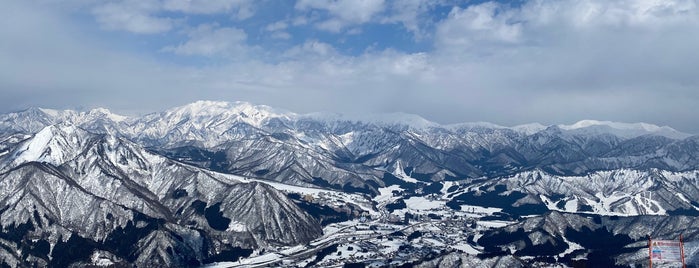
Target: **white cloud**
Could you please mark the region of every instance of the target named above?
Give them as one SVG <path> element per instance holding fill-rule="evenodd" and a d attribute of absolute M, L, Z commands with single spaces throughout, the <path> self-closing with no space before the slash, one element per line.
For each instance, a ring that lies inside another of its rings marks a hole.
<path fill-rule="evenodd" d="M 232 14 L 233 18 L 241 20 L 248 19 L 254 15 L 254 1 L 250 0 L 115 0 L 117 1 L 94 2 L 80 2 L 80 5 L 93 5 L 92 12 L 97 22 L 101 24 L 105 29 L 114 30 L 121 30 L 141 34 L 150 34 L 167 32 L 175 27 L 177 22 L 186 20 L 186 15 L 195 14 L 209 15 L 214 14 Z"/>
<path fill-rule="evenodd" d="M 278 21 L 267 25 L 265 28 L 265 30 L 270 31 L 275 31 L 284 30 L 288 28 L 288 25 L 286 21 Z"/>
<path fill-rule="evenodd" d="M 326 20 L 322 21 L 317 24 L 317 28 L 333 32 L 338 32 L 348 26 L 366 23 L 372 20 L 378 14 L 385 10 L 385 4 L 384 0 L 299 0 L 295 6 L 296 9 L 304 11 L 311 10 L 322 10 L 328 12 L 330 18 Z"/>
<path fill-rule="evenodd" d="M 253 1 L 251 0 L 164 0 L 163 5 L 163 9 L 170 11 L 176 11 L 191 14 L 203 14 L 226 13 L 235 11 L 240 19 L 246 19 L 253 15 L 252 9 Z"/>
<path fill-rule="evenodd" d="M 286 32 L 282 31 L 275 31 L 277 32 L 273 32 L 270 37 L 274 39 L 276 39 L 287 40 L 292 38 L 292 35 Z"/>
<path fill-rule="evenodd" d="M 308 18 L 307 18 L 304 16 L 296 16 L 292 21 L 292 25 L 296 26 L 300 26 L 307 25 L 308 23 Z"/>
<path fill-rule="evenodd" d="M 292 37 L 290 33 L 283 31 L 286 30 L 289 26 L 289 25 L 286 21 L 282 20 L 283 21 L 279 21 L 272 23 L 268 24 L 264 29 L 269 32 L 271 32 L 270 38 L 271 37 L 274 39 L 279 39 L 286 40 L 291 38 Z"/>
<path fill-rule="evenodd" d="M 224 59 L 214 64 L 181 66 L 163 56 L 159 62 L 135 53 L 105 52 L 112 44 L 100 43 L 98 37 L 75 36 L 80 29 L 44 13 L 54 14 L 53 9 L 38 13 L 0 9 L 0 86 L 3 108 L 18 103 L 44 106 L 102 102 L 106 105 L 154 110 L 199 99 L 246 100 L 290 109 L 298 112 L 331 111 L 348 113 L 392 111 L 413 112 L 444 123 L 464 121 L 488 121 L 508 125 L 538 121 L 544 123 L 568 123 L 587 118 L 620 121 L 647 121 L 698 133 L 696 112 L 691 107 L 699 106 L 699 53 L 699 12 L 696 1 L 678 0 L 657 1 L 533 0 L 517 6 L 486 3 L 453 9 L 425 35 L 433 38 L 434 46 L 425 52 L 409 53 L 390 48 L 349 55 L 334 46 L 333 40 L 315 39 L 312 27 L 329 20 L 338 19 L 337 28 L 345 31 L 358 28 L 360 19 L 348 19 L 338 14 L 320 19 L 312 13 L 331 11 L 316 6 L 339 5 L 340 1 L 308 1 L 305 7 L 296 7 L 305 14 L 292 14 L 286 26 L 276 20 L 259 23 L 259 33 L 274 35 L 309 22 L 308 38 L 284 53 L 267 52 L 267 58 L 235 56 L 250 50 L 246 44 L 257 41 L 232 26 L 202 25 L 186 32 L 187 41 L 162 49 L 180 55 L 202 55 Z M 391 21 L 381 18 L 382 11 L 369 16 L 368 22 L 411 24 L 413 14 Z M 430 30 L 418 16 L 416 29 Z M 143 7 L 145 14 L 159 14 L 147 7 Z"/>
<path fill-rule="evenodd" d="M 489 2 L 464 8 L 454 8 L 446 19 L 438 25 L 435 38 L 435 42 L 439 49 L 453 53 L 471 52 L 475 54 L 504 53 L 533 49 L 548 50 L 549 53 L 559 51 L 573 56 L 580 53 L 578 45 L 594 46 L 601 51 L 608 51 L 616 46 L 609 41 L 622 42 L 628 49 L 639 45 L 638 40 L 643 40 L 656 35 L 679 34 L 673 38 L 685 38 L 678 31 L 697 32 L 695 27 L 699 19 L 696 1 L 677 0 L 673 1 L 606 1 L 602 0 L 560 1 L 528 1 L 516 9 L 506 5 Z M 667 40 L 646 40 L 650 42 L 660 42 L 667 43 Z M 662 50 L 648 51 L 654 54 Z"/>
<path fill-rule="evenodd" d="M 435 37 L 436 51 L 432 53 L 443 78 L 442 82 L 454 85 L 461 83 L 464 94 L 491 103 L 507 103 L 508 110 L 513 111 L 509 120 L 519 117 L 549 118 L 543 121 L 575 117 L 580 118 L 614 118 L 624 121 L 656 119 L 658 114 L 647 111 L 663 109 L 664 113 L 684 113 L 680 108 L 669 112 L 674 103 L 683 102 L 677 96 L 687 93 L 694 102 L 699 103 L 698 93 L 689 93 L 690 85 L 699 85 L 699 77 L 696 72 L 699 55 L 691 48 L 699 45 L 699 12 L 696 1 L 597 1 L 593 0 L 575 1 L 540 1 L 529 1 L 520 7 L 489 3 L 454 9 L 446 19 L 438 25 Z M 498 113 L 485 106 L 481 113 Z M 692 117 L 684 114 L 685 121 Z"/>
<path fill-rule="evenodd" d="M 285 52 L 284 55 L 285 57 L 299 60 L 303 60 L 313 58 L 324 58 L 335 57 L 340 56 L 332 45 L 322 42 L 315 40 L 308 40 L 304 44 L 293 47 Z"/>
<path fill-rule="evenodd" d="M 432 22 L 428 13 L 437 5 L 443 5 L 443 1 L 437 0 L 396 0 L 390 2 L 389 7 L 390 13 L 381 20 L 382 23 L 400 23 L 409 31 L 413 33 L 416 37 L 421 38 L 426 35 L 428 35 L 425 28 L 430 27 Z"/>
<path fill-rule="evenodd" d="M 338 19 L 332 18 L 334 19 L 330 19 L 317 23 L 316 26 L 319 29 L 331 32 L 338 33 L 344 28 L 348 25 L 345 21 Z"/>
<path fill-rule="evenodd" d="M 194 29 L 190 30 L 187 34 L 190 39 L 185 42 L 176 46 L 169 46 L 162 49 L 162 51 L 171 52 L 180 55 L 214 56 L 239 56 L 248 50 L 244 43 L 247 38 L 247 34 L 242 30 L 230 27 L 223 27 L 219 28 L 217 25 L 203 24 Z"/>
<path fill-rule="evenodd" d="M 519 42 L 522 34 L 522 22 L 513 16 L 517 15 L 510 10 L 505 9 L 500 5 L 493 2 L 488 2 L 483 4 L 471 6 L 464 9 L 454 7 L 445 21 L 441 23 L 437 31 L 437 43 L 443 47 L 458 47 L 461 49 L 467 48 L 476 50 L 484 46 L 495 46 L 503 44 L 510 44 Z"/>
<path fill-rule="evenodd" d="M 170 18 L 152 15 L 153 12 L 159 9 L 159 2 L 148 0 L 138 1 L 126 0 L 128 1 L 110 2 L 93 9 L 93 13 L 100 24 L 105 28 L 111 30 L 124 30 L 135 33 L 144 34 L 148 34 L 166 32 L 172 29 L 174 20 Z"/>
<path fill-rule="evenodd" d="M 8 1 L 0 11 L 0 54 L 0 102 L 6 111 L 23 109 L 34 106 L 69 108 L 108 106 L 118 109 L 144 111 L 132 105 L 142 99 L 150 99 L 150 103 L 158 103 L 153 99 L 155 88 L 168 87 L 181 96 L 189 94 L 182 88 L 193 88 L 187 81 L 187 73 L 178 68 L 141 58 L 136 55 L 110 50 L 107 42 L 91 37 L 80 31 L 70 19 L 49 6 L 44 6 L 28 1 Z M 159 94 L 163 99 L 172 101 L 174 97 L 167 94 Z"/>

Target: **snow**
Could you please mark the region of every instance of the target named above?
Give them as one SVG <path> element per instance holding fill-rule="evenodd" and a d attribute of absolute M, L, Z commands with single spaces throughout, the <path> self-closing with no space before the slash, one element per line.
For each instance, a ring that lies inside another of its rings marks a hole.
<path fill-rule="evenodd" d="M 639 211 L 639 214 L 658 215 L 667 215 L 667 211 L 655 200 L 653 200 L 649 198 L 647 198 L 642 195 L 635 195 L 634 198 L 635 203 L 643 209 L 643 211 Z M 629 203 L 626 204 L 630 205 Z"/>
<path fill-rule="evenodd" d="M 567 130 L 584 128 L 592 126 L 596 126 L 600 125 L 607 126 L 617 129 L 637 130 L 652 131 L 656 131 L 662 128 L 660 126 L 644 123 L 624 123 L 608 121 L 588 120 L 582 120 L 570 125 L 559 125 L 560 128 Z"/>
<path fill-rule="evenodd" d="M 401 163 L 400 161 L 397 161 L 395 171 L 394 169 L 393 175 L 404 181 L 412 183 L 416 183 L 419 181 L 418 180 L 413 178 L 409 175 L 405 173 Z"/>
<path fill-rule="evenodd" d="M 297 186 L 272 181 L 250 178 L 245 178 L 236 176 L 238 180 L 244 183 L 255 182 L 259 182 L 267 184 L 280 191 L 297 193 L 306 194 L 313 194 L 326 193 L 337 192 L 332 190 L 317 188 Z"/>
<path fill-rule="evenodd" d="M 614 192 L 610 195 L 606 195 L 598 192 L 595 196 L 599 201 L 582 197 L 587 204 L 593 207 L 593 214 L 612 216 L 654 215 L 667 215 L 667 211 L 656 201 L 639 194 L 633 195 L 618 192 Z M 559 208 L 557 204 L 544 195 L 540 195 L 540 197 L 549 210 L 574 213 L 578 213 L 577 208 L 580 201 L 576 198 L 565 201 L 565 205 L 563 209 Z M 622 200 L 628 200 L 620 206 L 618 202 Z M 614 209 L 611 205 L 615 205 Z M 582 212 L 587 214 L 588 212 Z"/>
<path fill-rule="evenodd" d="M 337 251 L 324 257 L 322 261 L 333 260 L 346 260 L 349 258 L 361 258 L 371 256 L 375 252 L 369 252 L 363 253 L 360 246 L 356 244 L 351 243 L 349 244 L 343 244 L 338 246 Z M 352 250 L 348 249 L 352 246 Z"/>
<path fill-rule="evenodd" d="M 50 116 L 55 117 L 59 115 L 60 113 L 59 111 L 51 109 L 39 108 L 38 109 L 38 110 Z"/>
<path fill-rule="evenodd" d="M 97 251 L 95 251 L 91 256 L 91 261 L 93 265 L 100 267 L 106 267 L 114 265 L 114 262 L 108 258 L 103 256 Z"/>
<path fill-rule="evenodd" d="M 668 126 L 661 126 L 645 123 L 625 123 L 608 121 L 586 120 L 582 120 L 571 125 L 558 125 L 558 128 L 569 131 L 574 131 L 578 133 L 597 134 L 607 133 L 626 138 L 632 138 L 649 134 L 664 136 L 669 138 L 678 139 L 682 139 L 692 136 L 689 134 L 680 132 Z"/>
<path fill-rule="evenodd" d="M 447 125 L 445 127 L 452 130 L 465 129 L 469 130 L 472 129 L 508 129 L 527 135 L 531 135 L 547 128 L 548 127 L 539 123 L 531 123 L 518 125 L 510 127 L 503 126 L 487 122 L 468 122 L 466 123 L 462 123 Z"/>
<path fill-rule="evenodd" d="M 566 200 L 565 207 L 565 211 L 570 212 L 577 212 L 578 204 L 578 200 L 576 199 L 572 199 L 567 201 Z"/>
<path fill-rule="evenodd" d="M 225 176 L 234 181 L 243 183 L 256 182 L 267 184 L 280 191 L 290 193 L 296 193 L 304 195 L 310 195 L 317 199 L 322 200 L 325 202 L 332 202 L 339 206 L 342 203 L 348 203 L 356 205 L 363 210 L 368 212 L 373 215 L 379 215 L 373 208 L 369 199 L 363 195 L 353 194 L 328 189 L 298 186 L 296 186 L 272 181 L 250 178 L 245 178 L 233 175 L 221 174 L 221 175 Z"/>
<path fill-rule="evenodd" d="M 240 265 L 240 263 L 234 262 L 215 262 L 217 263 L 206 264 L 199 267 L 204 268 L 226 268 L 235 267 L 239 265 Z"/>
<path fill-rule="evenodd" d="M 30 162 L 45 162 L 55 164 L 60 164 L 72 154 L 78 153 L 75 149 L 80 146 L 77 134 L 78 129 L 74 126 L 66 123 L 67 124 L 52 125 L 44 128 L 32 137 L 21 143 L 13 155 L 13 161 L 15 165 Z"/>
<path fill-rule="evenodd" d="M 695 210 L 699 210 L 699 207 L 696 206 L 692 204 L 692 202 L 687 199 L 684 195 L 680 193 L 678 193 L 674 194 L 684 202 L 691 205 Z"/>
<path fill-rule="evenodd" d="M 565 243 L 567 243 L 569 247 L 563 252 L 558 255 L 559 257 L 563 257 L 575 251 L 580 249 L 584 249 L 581 245 L 574 242 L 569 241 L 565 236 L 562 236 L 563 239 Z"/>
<path fill-rule="evenodd" d="M 270 262 L 275 261 L 281 258 L 282 256 L 276 253 L 270 253 L 254 257 L 243 259 L 236 262 L 220 262 L 216 263 L 206 264 L 200 267 L 213 268 L 223 268 L 236 267 L 252 265 L 263 265 Z"/>
<path fill-rule="evenodd" d="M 409 209 L 418 210 L 427 210 L 436 209 L 441 207 L 445 204 L 444 203 L 443 201 L 437 201 L 429 200 L 424 197 L 412 197 L 404 200 L 406 204 L 406 205 Z"/>
<path fill-rule="evenodd" d="M 499 228 L 504 227 L 508 225 L 515 223 L 513 222 L 495 220 L 493 221 L 477 221 L 477 223 L 479 226 L 483 226 L 489 228 Z"/>
<path fill-rule="evenodd" d="M 393 191 L 400 191 L 404 190 L 397 185 L 392 185 L 388 187 L 378 188 L 378 190 L 380 194 L 376 196 L 373 200 L 379 203 L 388 202 L 389 202 L 397 198 L 393 196 Z"/>
<path fill-rule="evenodd" d="M 380 249 L 381 253 L 386 254 L 387 254 L 398 251 L 399 247 L 401 246 L 403 242 L 397 239 L 393 240 L 394 241 L 386 240 L 382 241 L 381 245 L 385 247 Z"/>
<path fill-rule="evenodd" d="M 501 212 L 502 210 L 501 208 L 497 208 L 485 207 L 469 205 L 461 205 L 460 211 L 467 212 L 467 213 L 482 214 L 491 215 L 497 212 Z"/>
<path fill-rule="evenodd" d="M 619 214 L 617 213 L 613 213 L 610 208 L 610 205 L 628 196 L 626 195 L 614 193 L 612 195 L 608 196 L 603 195 L 602 193 L 597 193 L 599 194 L 594 195 L 600 200 L 599 203 L 593 204 L 593 207 L 595 211 L 601 215 L 610 215 Z"/>
<path fill-rule="evenodd" d="M 231 221 L 226 231 L 229 232 L 246 232 L 247 230 L 247 228 L 244 223 L 239 222 L 235 221 Z"/>
<path fill-rule="evenodd" d="M 439 191 L 444 195 L 448 195 L 449 193 L 447 192 L 449 188 L 450 188 L 455 185 L 459 186 L 458 185 L 456 182 L 452 181 L 444 181 L 442 182 L 443 186 L 442 189 Z"/>
<path fill-rule="evenodd" d="M 527 124 L 524 124 L 511 127 L 511 129 L 521 133 L 523 133 L 527 135 L 531 135 L 541 131 L 547 128 L 546 126 L 539 123 L 531 123 Z"/>
<path fill-rule="evenodd" d="M 121 122 L 125 121 L 129 118 L 128 117 L 112 113 L 111 111 L 105 108 L 96 108 L 91 110 L 88 114 L 93 115 L 103 115 L 115 122 Z"/>
<path fill-rule="evenodd" d="M 458 243 L 458 244 L 450 246 L 450 247 L 461 251 L 468 254 L 476 255 L 481 253 L 480 251 L 476 249 L 472 246 L 466 243 Z"/>
<path fill-rule="evenodd" d="M 507 127 L 487 122 L 464 122 L 466 123 L 461 123 L 446 125 L 445 127 L 452 130 L 461 129 L 472 129 L 476 128 L 497 129 L 506 129 Z"/>
<path fill-rule="evenodd" d="M 232 125 L 238 122 L 242 122 L 258 128 L 265 122 L 272 118 L 297 118 L 296 114 L 277 110 L 267 106 L 261 105 L 255 105 L 245 102 L 199 101 L 182 106 L 173 108 L 158 114 L 152 114 L 145 117 L 153 117 L 155 120 L 134 130 L 134 131 L 145 130 L 151 135 L 159 138 L 171 132 L 176 132 L 181 135 L 194 134 L 188 138 L 195 138 L 205 143 L 211 143 L 209 139 L 198 137 L 200 135 L 210 136 L 214 133 L 219 134 L 228 131 Z M 216 139 L 216 137 L 211 137 L 211 139 Z"/>
<path fill-rule="evenodd" d="M 424 118 L 420 116 L 414 114 L 400 113 L 390 113 L 373 116 L 369 116 L 365 117 L 363 121 L 372 122 L 376 124 L 393 125 L 406 125 L 414 128 L 421 129 L 425 129 L 431 127 L 438 127 L 439 125 Z"/>
<path fill-rule="evenodd" d="M 51 127 L 46 127 L 36 134 L 34 136 L 30 141 L 22 145 L 20 149 L 20 153 L 17 157 L 16 160 L 20 162 L 24 162 L 37 161 L 41 157 L 44 152 L 45 148 L 47 147 L 53 136 L 52 129 Z"/>
<path fill-rule="evenodd" d="M 330 124 L 333 122 L 361 122 L 368 123 L 380 126 L 389 126 L 398 125 L 407 126 L 416 129 L 427 129 L 433 127 L 439 127 L 440 125 L 434 122 L 432 122 L 418 115 L 405 113 L 400 113 L 368 114 L 355 114 L 349 115 L 333 113 L 311 113 L 300 116 L 304 118 L 325 122 L 326 124 Z"/>

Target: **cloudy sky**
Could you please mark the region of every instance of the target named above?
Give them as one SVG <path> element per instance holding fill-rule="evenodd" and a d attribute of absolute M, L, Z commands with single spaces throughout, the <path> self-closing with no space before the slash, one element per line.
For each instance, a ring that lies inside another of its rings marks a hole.
<path fill-rule="evenodd" d="M 85 109 L 102 106 L 124 114 L 146 113 L 199 100 L 249 101 L 302 113 L 323 111 L 349 114 L 385 112 L 415 113 L 438 123 L 485 121 L 506 125 L 536 122 L 547 124 L 570 123 L 583 119 L 646 122 L 669 126 L 688 132 L 699 134 L 699 0 L 526 0 L 522 1 L 388 0 L 4 0 L 0 9 L 0 113 L 33 107 Z"/>

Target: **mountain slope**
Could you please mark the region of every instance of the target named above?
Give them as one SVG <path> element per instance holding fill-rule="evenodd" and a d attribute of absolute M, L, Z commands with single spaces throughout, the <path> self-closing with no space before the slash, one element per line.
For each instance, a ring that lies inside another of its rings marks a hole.
<path fill-rule="evenodd" d="M 127 138 L 172 158 L 205 168 L 245 176 L 253 176 L 300 185 L 312 184 L 376 194 L 377 188 L 383 186 L 383 173 L 400 169 L 424 181 L 506 176 L 529 170 L 541 169 L 556 175 L 584 175 L 599 171 L 629 168 L 636 169 L 656 168 L 678 172 L 699 169 L 697 138 L 670 128 L 641 123 L 633 124 L 588 120 L 584 120 L 572 125 L 544 126 L 533 124 L 509 128 L 487 123 L 476 123 L 441 126 L 416 116 L 388 116 L 361 120 L 343 117 L 316 114 L 302 115 L 276 110 L 270 107 L 240 102 L 235 103 L 201 101 L 140 117 L 129 118 L 115 115 L 104 109 L 82 112 L 35 109 L 0 116 L 0 131 L 6 138 L 13 134 L 35 134 L 42 126 L 63 122 L 69 122 L 95 133 L 103 133 Z M 3 149 L 0 142 L 0 156 Z"/>
<path fill-rule="evenodd" d="M 678 216 L 667 217 L 661 216 L 618 217 L 598 216 L 587 216 L 555 212 L 551 212 L 545 215 L 526 219 L 521 222 L 488 232 L 479 239 L 479 244 L 483 245 L 492 252 L 505 251 L 522 258 L 552 258 L 558 263 L 573 265 L 579 260 L 585 260 L 583 264 L 598 267 L 618 267 L 641 266 L 646 265 L 648 261 L 648 236 L 658 239 L 677 239 L 681 233 L 689 241 L 696 239 L 699 222 L 696 217 Z M 692 245 L 691 253 L 687 253 L 687 264 L 695 264 L 698 256 Z"/>
<path fill-rule="evenodd" d="M 573 264 L 582 258 L 600 267 L 637 263 L 645 233 L 668 239 L 697 224 L 692 220 L 699 212 L 699 136 L 690 136 L 667 127 L 588 120 L 569 125 L 526 125 L 509 128 L 488 123 L 471 123 L 443 126 L 412 115 L 392 115 L 361 119 L 316 114 L 301 115 L 250 104 L 202 101 L 143 116 L 123 117 L 100 108 L 85 112 L 32 109 L 0 116 L 0 262 L 13 266 L 88 266 L 98 264 L 156 266 L 197 266 L 204 263 L 231 261 L 254 254 L 247 263 L 282 264 L 290 259 L 316 265 L 332 265 L 351 256 L 369 257 L 377 251 L 386 265 L 412 264 L 425 266 L 486 265 L 542 265 L 556 263 Z M 584 236 L 597 236 L 616 247 L 612 252 Z M 319 220 L 329 234 L 324 236 Z M 422 261 L 419 255 L 435 259 Z"/>
<path fill-rule="evenodd" d="M 16 145 L 12 152 L 3 157 L 2 163 L 6 163 L 0 176 L 0 222 L 2 238 L 14 242 L 17 248 L 32 247 L 37 243 L 48 244 L 49 248 L 66 246 L 69 237 L 82 241 L 86 254 L 102 250 L 141 266 L 176 266 L 202 263 L 217 256 L 229 256 L 231 251 L 242 252 L 252 249 L 305 243 L 322 234 L 319 224 L 276 189 L 258 182 L 250 182 L 234 176 L 218 174 L 185 165 L 148 152 L 135 143 L 108 135 L 95 135 L 71 125 L 58 125 L 45 128 L 32 137 Z M 82 256 L 62 256 L 43 252 L 33 256 L 52 265 L 66 264 L 60 262 L 83 260 Z M 242 199 L 252 203 L 240 204 Z"/>

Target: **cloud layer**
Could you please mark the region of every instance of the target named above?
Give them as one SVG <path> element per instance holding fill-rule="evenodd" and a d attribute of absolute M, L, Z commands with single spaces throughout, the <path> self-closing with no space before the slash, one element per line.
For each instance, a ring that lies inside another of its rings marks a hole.
<path fill-rule="evenodd" d="M 301 112 L 326 111 L 348 113 L 396 112 L 416 113 L 436 122 L 491 121 L 505 126 L 538 121 L 545 124 L 574 122 L 586 118 L 632 122 L 645 121 L 699 134 L 698 115 L 692 107 L 699 106 L 699 1 L 677 0 L 663 1 L 541 0 L 477 3 L 427 0 L 391 1 L 300 0 L 284 4 L 239 0 L 195 1 L 172 0 L 110 1 L 77 0 L 56 2 L 10 0 L 0 12 L 0 91 L 4 97 L 0 102 L 4 112 L 34 106 L 65 108 L 104 106 L 125 112 L 148 112 L 201 99 L 245 100 Z"/>

